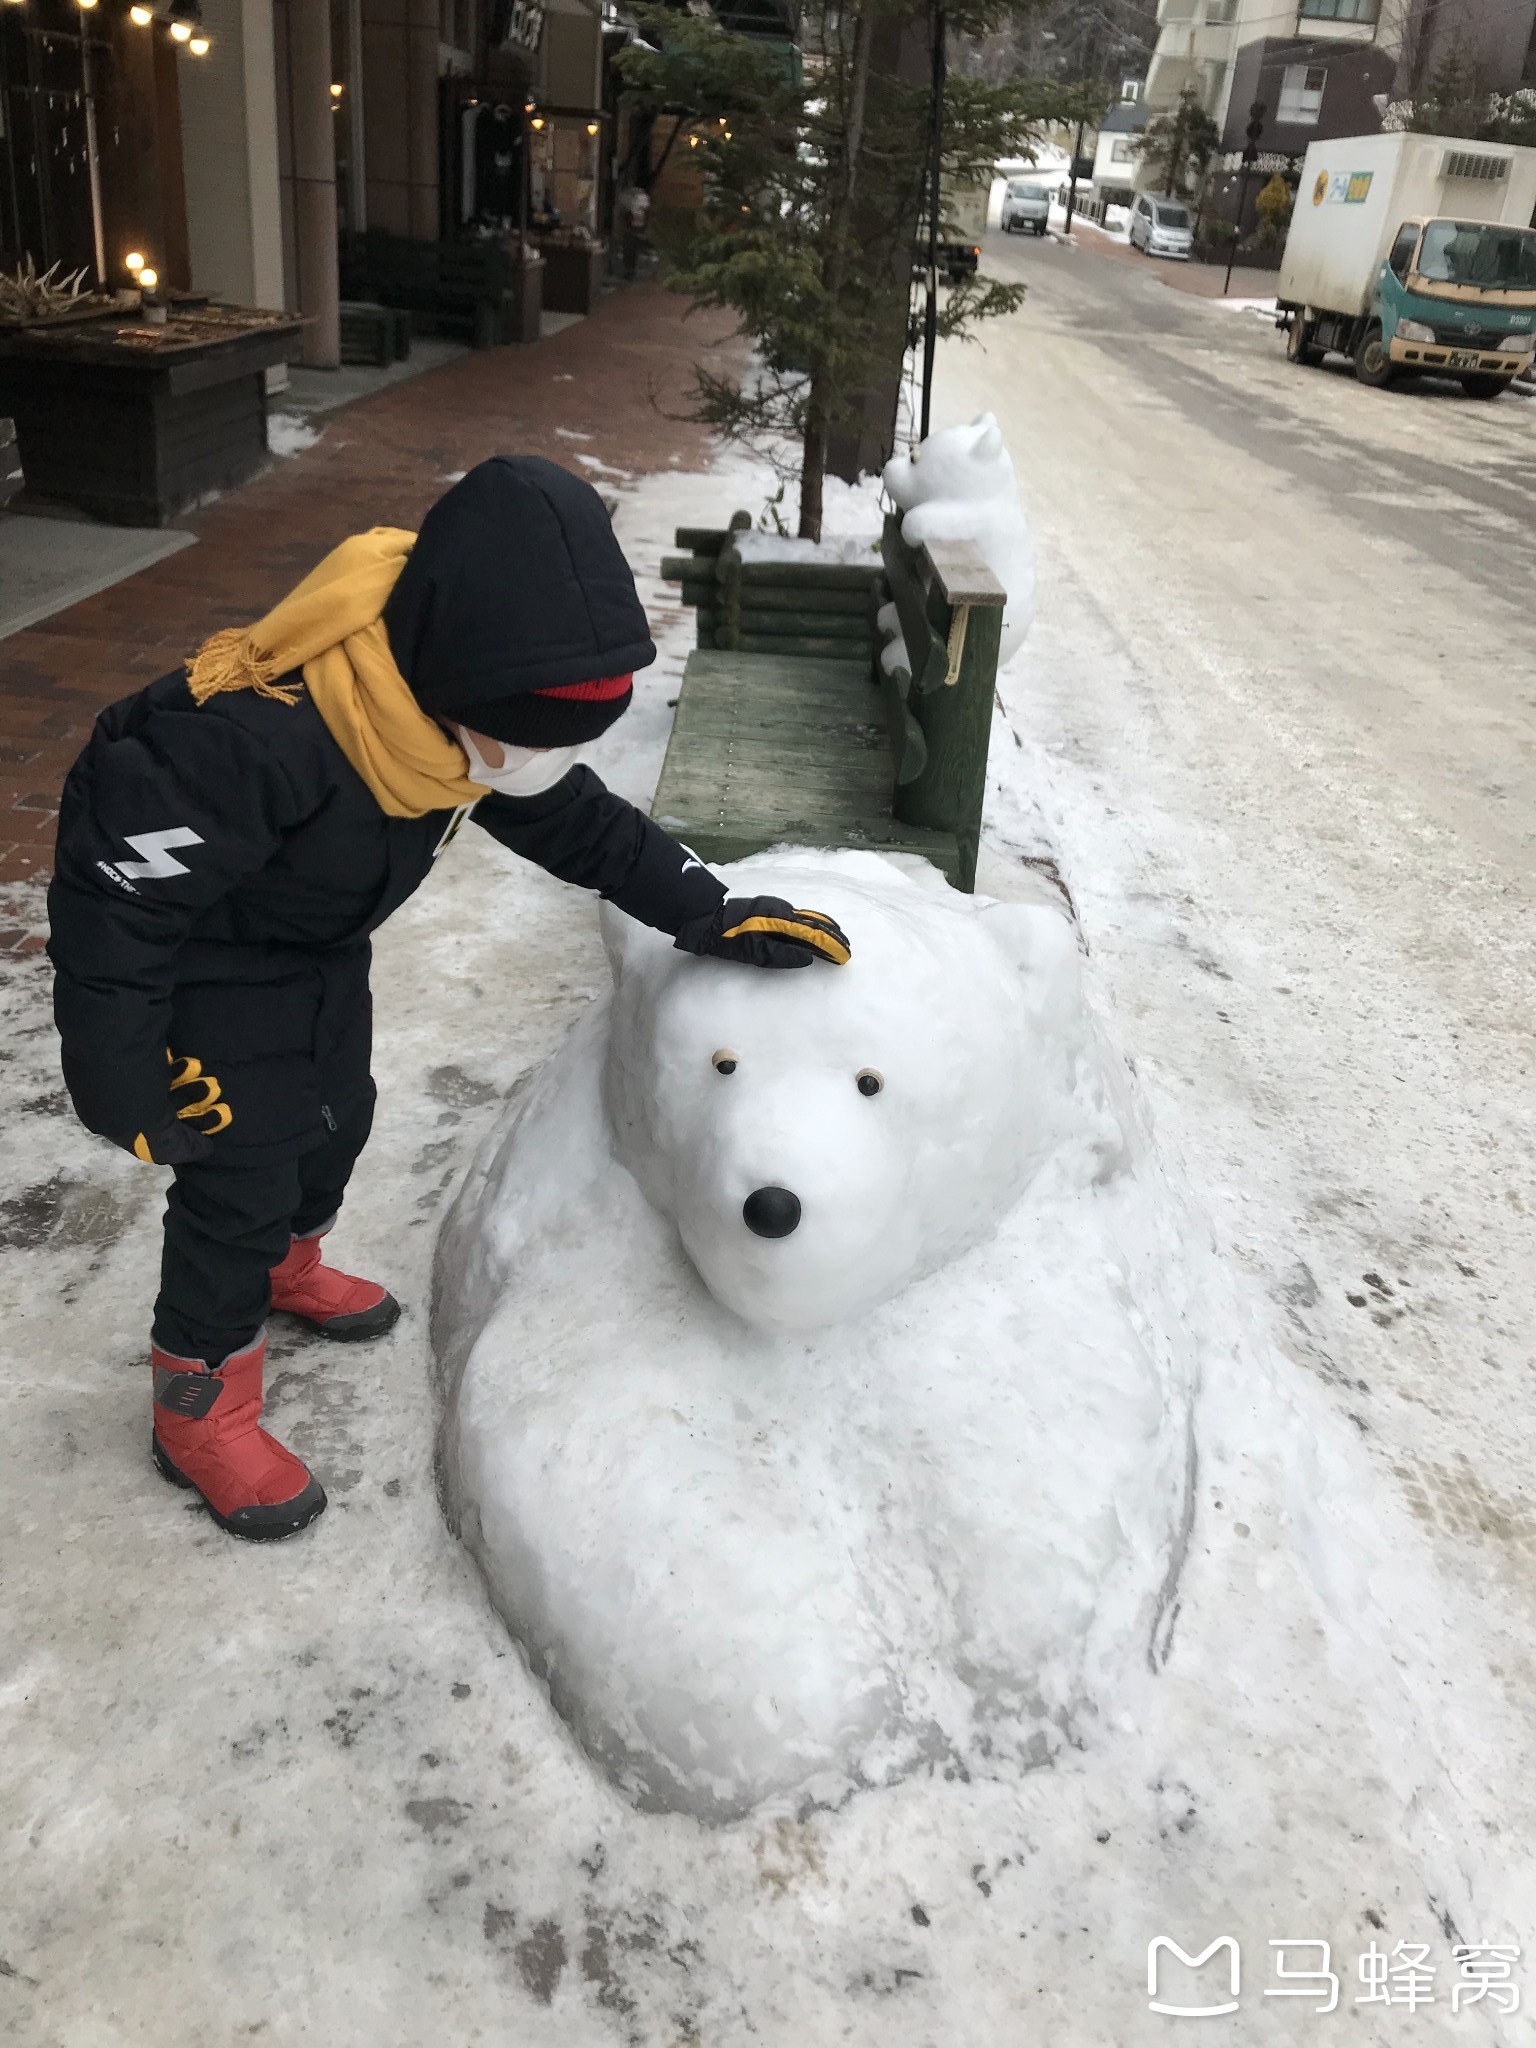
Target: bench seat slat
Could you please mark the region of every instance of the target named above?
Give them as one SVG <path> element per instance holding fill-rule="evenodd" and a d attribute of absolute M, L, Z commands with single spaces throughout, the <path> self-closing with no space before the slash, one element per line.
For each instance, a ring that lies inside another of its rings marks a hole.
<path fill-rule="evenodd" d="M 862 664 L 723 650 L 698 650 L 689 658 L 652 814 L 708 860 L 727 860 L 783 842 L 823 846 L 858 846 L 921 854 L 953 880 L 958 877 L 959 853 L 954 834 L 902 823 L 890 813 L 894 768 L 881 698 Z"/>

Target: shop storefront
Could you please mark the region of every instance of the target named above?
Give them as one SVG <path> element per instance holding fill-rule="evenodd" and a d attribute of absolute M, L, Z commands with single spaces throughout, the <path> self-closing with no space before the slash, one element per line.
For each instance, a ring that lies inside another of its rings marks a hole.
<path fill-rule="evenodd" d="M 596 302 L 606 265 L 606 241 L 600 230 L 605 123 L 602 116 L 586 109 L 571 111 L 541 108 L 530 116 L 530 221 L 546 263 L 545 303 L 553 310 L 586 314 Z"/>

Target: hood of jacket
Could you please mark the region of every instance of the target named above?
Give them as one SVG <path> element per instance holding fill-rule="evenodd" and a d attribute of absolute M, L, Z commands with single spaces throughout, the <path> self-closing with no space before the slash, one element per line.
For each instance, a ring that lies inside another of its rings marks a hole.
<path fill-rule="evenodd" d="M 498 456 L 478 464 L 431 508 L 382 613 L 392 654 L 419 705 L 431 715 L 471 723 L 474 708 L 509 698 L 627 675 L 656 659 L 645 614 L 604 504 L 591 485 L 545 458 Z"/>

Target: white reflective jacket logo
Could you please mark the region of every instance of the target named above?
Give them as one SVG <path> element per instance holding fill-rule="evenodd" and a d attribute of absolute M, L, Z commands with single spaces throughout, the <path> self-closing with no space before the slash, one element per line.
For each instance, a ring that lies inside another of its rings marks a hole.
<path fill-rule="evenodd" d="M 161 831 L 124 836 L 128 844 L 144 857 L 137 861 L 118 861 L 115 871 L 124 878 L 149 879 L 164 879 L 191 872 L 188 867 L 169 853 L 169 848 L 204 844 L 200 835 L 185 826 Z"/>

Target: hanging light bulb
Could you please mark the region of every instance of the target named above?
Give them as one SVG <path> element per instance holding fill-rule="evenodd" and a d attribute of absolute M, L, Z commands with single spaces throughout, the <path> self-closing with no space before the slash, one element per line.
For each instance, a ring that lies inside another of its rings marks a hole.
<path fill-rule="evenodd" d="M 135 251 L 130 251 L 124 258 L 125 267 L 129 272 L 137 277 L 143 270 L 146 260 L 142 253 Z"/>
<path fill-rule="evenodd" d="M 188 45 L 190 53 L 197 56 L 206 55 L 210 47 L 210 39 L 205 33 L 197 32 L 190 37 Z"/>
<path fill-rule="evenodd" d="M 153 20 L 153 13 L 151 7 L 144 5 L 132 5 L 129 10 L 130 20 L 137 26 L 141 27 L 150 25 Z"/>
<path fill-rule="evenodd" d="M 530 126 L 535 130 L 542 130 L 546 125 L 544 117 L 540 116 L 536 116 L 531 119 Z"/>
<path fill-rule="evenodd" d="M 141 290 L 148 292 L 153 292 L 157 286 L 159 281 L 157 272 L 149 266 L 141 266 L 138 272 L 138 283 Z"/>
<path fill-rule="evenodd" d="M 344 85 L 339 82 L 332 82 L 329 88 L 330 95 L 333 100 L 339 100 L 343 96 L 344 90 Z"/>
<path fill-rule="evenodd" d="M 77 0 L 78 6 L 84 11 L 89 11 L 95 8 L 98 4 L 98 0 Z"/>
<path fill-rule="evenodd" d="M 170 22 L 170 32 L 173 39 L 180 43 L 188 43 L 192 36 L 192 29 L 190 24 L 183 20 L 177 19 Z"/>

